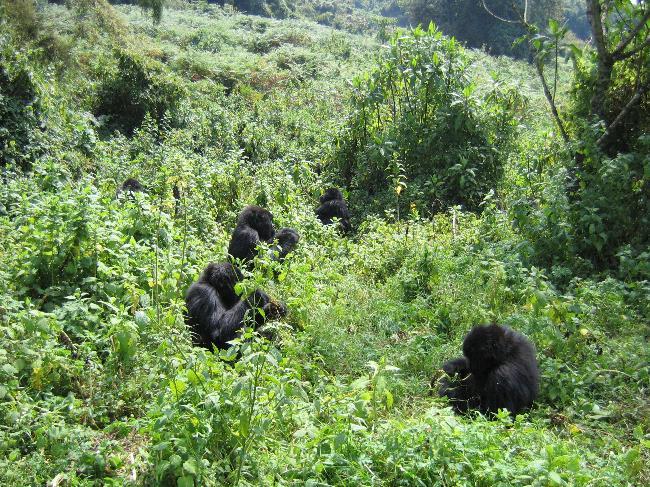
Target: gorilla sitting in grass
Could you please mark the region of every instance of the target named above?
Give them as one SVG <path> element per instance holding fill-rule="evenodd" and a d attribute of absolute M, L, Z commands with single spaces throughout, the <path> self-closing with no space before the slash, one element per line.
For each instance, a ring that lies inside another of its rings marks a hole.
<path fill-rule="evenodd" d="M 473 410 L 477 410 L 484 414 L 495 413 L 500 409 L 506 409 L 514 415 L 531 407 L 538 393 L 539 376 L 534 345 L 522 334 L 504 326 L 493 324 L 488 326 L 478 326 L 473 328 L 464 339 L 463 348 L 463 356 L 445 363 L 442 367 L 448 377 L 443 379 L 439 394 L 447 397 L 456 412 L 463 413 Z"/>
<path fill-rule="evenodd" d="M 235 284 L 243 279 L 241 272 L 230 263 L 211 263 L 206 267 L 198 281 L 189 288 L 186 297 L 187 312 L 186 317 L 186 323 L 191 328 L 193 344 L 210 349 L 229 349 L 229 342 L 239 336 L 245 324 L 251 323 L 256 330 L 261 325 L 268 319 L 278 319 L 287 314 L 287 309 L 284 304 L 273 300 L 265 293 L 258 289 L 242 301 L 235 291 Z"/>
<path fill-rule="evenodd" d="M 294 229 L 284 228 L 276 234 L 273 222 L 273 215 L 267 210 L 258 206 L 246 206 L 240 214 L 228 248 L 228 253 L 233 257 L 246 263 L 252 261 L 256 254 L 258 244 L 263 243 L 272 244 L 277 240 L 277 244 L 274 249 L 278 253 L 277 258 L 282 259 L 296 247 L 300 237 Z"/>
<path fill-rule="evenodd" d="M 321 205 L 316 209 L 316 217 L 325 225 L 330 225 L 334 223 L 334 218 L 339 218 L 339 227 L 344 233 L 348 233 L 351 229 L 350 218 L 347 205 L 340 190 L 336 188 L 328 188 L 320 198 Z"/>

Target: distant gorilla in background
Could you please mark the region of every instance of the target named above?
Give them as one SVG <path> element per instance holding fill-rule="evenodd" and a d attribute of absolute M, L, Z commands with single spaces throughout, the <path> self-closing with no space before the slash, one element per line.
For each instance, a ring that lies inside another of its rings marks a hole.
<path fill-rule="evenodd" d="M 316 209 L 316 217 L 325 225 L 330 225 L 334 223 L 332 219 L 338 217 L 341 230 L 345 233 L 349 232 L 351 229 L 350 218 L 347 205 L 340 190 L 336 188 L 328 188 L 320 198 L 321 205 Z"/>
<path fill-rule="evenodd" d="M 287 314 L 287 307 L 282 303 L 274 301 L 265 293 L 258 289 L 242 301 L 235 291 L 235 284 L 242 279 L 241 272 L 230 263 L 210 263 L 203 272 L 198 281 L 191 285 L 186 295 L 186 303 L 187 309 L 186 322 L 192 333 L 192 340 L 194 345 L 211 349 L 226 349 L 230 346 L 228 342 L 236 338 L 244 326 L 247 313 L 253 321 L 255 329 L 263 324 L 266 319 L 277 319 Z M 264 314 L 259 313 L 260 308 Z"/>
<path fill-rule="evenodd" d="M 238 218 L 236 227 L 232 235 L 228 250 L 229 255 L 245 262 L 253 259 L 256 253 L 256 247 L 261 242 L 270 243 L 274 240 L 275 233 L 272 214 L 267 210 L 258 206 L 251 205 L 244 208 Z"/>
<path fill-rule="evenodd" d="M 447 397 L 456 412 L 463 413 L 473 409 L 485 413 L 497 413 L 499 408 L 506 409 L 513 415 L 531 407 L 538 393 L 539 377 L 534 344 L 522 334 L 504 326 L 493 324 L 486 326 L 477 326 L 470 331 L 463 342 L 463 356 L 447 362 L 442 367 L 449 377 L 442 380 L 439 395 Z"/>
<path fill-rule="evenodd" d="M 275 238 L 276 244 L 273 248 L 273 251 L 277 253 L 279 260 L 283 260 L 287 254 L 293 251 L 297 245 L 300 239 L 300 234 L 292 228 L 282 228 L 276 233 Z"/>
<path fill-rule="evenodd" d="M 122 194 L 126 194 L 130 197 L 133 197 L 135 193 L 140 192 L 144 192 L 144 188 L 138 180 L 134 178 L 127 178 L 118 189 L 116 194 L 119 198 Z"/>

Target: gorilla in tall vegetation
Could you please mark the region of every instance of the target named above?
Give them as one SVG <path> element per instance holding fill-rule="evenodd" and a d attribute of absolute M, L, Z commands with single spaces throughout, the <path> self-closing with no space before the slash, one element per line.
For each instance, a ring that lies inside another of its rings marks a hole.
<path fill-rule="evenodd" d="M 294 229 L 284 228 L 276 234 L 271 213 L 267 210 L 258 206 L 246 206 L 240 214 L 228 248 L 228 253 L 233 257 L 245 262 L 252 261 L 256 254 L 256 248 L 261 242 L 272 244 L 277 236 L 277 244 L 276 249 L 280 259 L 284 258 L 298 243 L 300 236 Z"/>
<path fill-rule="evenodd" d="M 507 327 L 494 324 L 486 326 L 476 326 L 466 336 L 463 343 L 463 356 L 447 362 L 442 367 L 448 376 L 442 380 L 439 395 L 448 397 L 455 412 L 464 413 L 470 410 L 477 410 L 483 413 L 496 413 L 500 409 L 506 409 L 513 415 L 531 407 L 538 393 L 539 379 L 536 357 L 536 351 L 533 343 L 522 334 Z"/>
<path fill-rule="evenodd" d="M 320 198 L 321 205 L 316 209 L 316 217 L 325 225 L 330 225 L 334 223 L 333 218 L 338 218 L 341 230 L 345 233 L 349 232 L 351 229 L 350 218 L 347 205 L 340 190 L 336 188 L 328 188 Z"/>
<path fill-rule="evenodd" d="M 273 248 L 273 251 L 276 252 L 279 260 L 283 260 L 287 254 L 293 251 L 297 245 L 300 239 L 299 233 L 293 229 L 289 228 L 281 228 L 276 234 L 275 238 L 276 244 Z"/>
<path fill-rule="evenodd" d="M 192 284 L 186 293 L 186 303 L 187 309 L 186 322 L 192 333 L 192 340 L 194 345 L 211 349 L 226 349 L 230 346 L 228 342 L 238 337 L 248 319 L 256 330 L 267 319 L 277 319 L 287 314 L 286 306 L 282 303 L 274 301 L 265 293 L 258 289 L 242 301 L 235 291 L 235 284 L 243 279 L 240 271 L 230 263 L 210 263 L 203 272 L 198 281 Z"/>
<path fill-rule="evenodd" d="M 240 214 L 238 218 L 236 227 L 232 235 L 228 250 L 228 253 L 233 257 L 246 262 L 252 260 L 256 253 L 256 247 L 261 242 L 270 243 L 274 240 L 275 233 L 272 214 L 267 210 L 258 206 L 251 205 L 246 207 Z"/>
<path fill-rule="evenodd" d="M 123 194 L 130 196 L 128 197 L 133 197 L 135 193 L 141 192 L 145 191 L 143 186 L 137 179 L 133 178 L 127 178 L 117 190 L 117 196 L 119 197 Z"/>

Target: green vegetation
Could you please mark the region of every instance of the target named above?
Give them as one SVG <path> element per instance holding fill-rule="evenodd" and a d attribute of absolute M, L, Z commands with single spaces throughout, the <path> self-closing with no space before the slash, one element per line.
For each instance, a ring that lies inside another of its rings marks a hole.
<path fill-rule="evenodd" d="M 263 17 L 201 2 L 166 1 L 159 24 L 137 5 L 111 5 L 103 0 L 71 0 L 63 5 L 25 0 L 0 2 L 0 483 L 4 485 L 647 485 L 650 481 L 650 302 L 648 86 L 650 16 L 646 2 L 585 2 L 603 8 L 600 51 L 572 43 L 563 25 L 523 26 L 532 64 L 467 49 L 434 27 L 400 30 L 393 25 L 400 12 L 395 2 L 252 2 Z M 243 287 L 260 288 L 287 303 L 290 315 L 273 325 L 272 341 L 247 332 L 235 354 L 193 348 L 183 319 L 185 291 L 209 261 L 223 261 L 238 212 L 249 203 L 271 209 L 278 227 L 291 226 L 302 234 L 298 248 L 282 263 L 260 258 Z M 436 392 L 442 362 L 459 354 L 463 337 L 473 325 L 495 321 L 523 331 L 537 346 L 542 388 L 534 409 L 517 417 L 456 416 Z M 335 183 L 347 193 L 355 233 L 344 238 L 314 218 L 320 190 Z M 128 177 L 138 177 L 148 192 L 117 200 L 116 188 Z M 577 11 L 575 1 L 560 4 L 565 11 Z"/>

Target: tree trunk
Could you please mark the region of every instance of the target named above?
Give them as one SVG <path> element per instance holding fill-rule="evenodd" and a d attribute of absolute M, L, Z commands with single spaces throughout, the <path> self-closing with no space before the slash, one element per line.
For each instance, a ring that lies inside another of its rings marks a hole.
<path fill-rule="evenodd" d="M 607 48 L 602 22 L 602 7 L 599 0 L 586 0 L 587 12 L 587 16 L 592 30 L 593 40 L 597 53 L 597 78 L 591 102 L 591 113 L 597 115 L 609 125 L 609 121 L 606 116 L 607 112 L 604 102 L 607 98 L 607 92 L 611 82 L 611 77 L 613 65 L 612 55 Z"/>

